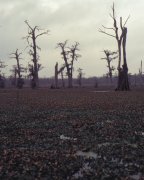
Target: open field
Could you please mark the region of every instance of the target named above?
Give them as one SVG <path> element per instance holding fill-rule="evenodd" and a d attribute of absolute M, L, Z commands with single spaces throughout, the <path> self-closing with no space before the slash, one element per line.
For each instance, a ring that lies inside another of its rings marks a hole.
<path fill-rule="evenodd" d="M 96 89 L 77 89 L 55 90 L 45 89 L 33 90 L 29 89 L 17 90 L 0 90 L 0 179 L 23 179 L 27 180 L 40 179 L 44 180 L 87 179 L 93 180 L 100 179 L 144 179 L 144 91 L 118 92 L 111 91 L 109 92 L 95 92 Z"/>

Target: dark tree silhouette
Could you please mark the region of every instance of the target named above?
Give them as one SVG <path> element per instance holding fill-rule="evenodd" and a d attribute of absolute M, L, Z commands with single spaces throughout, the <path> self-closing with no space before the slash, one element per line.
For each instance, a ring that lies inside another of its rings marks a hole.
<path fill-rule="evenodd" d="M 81 88 L 82 85 L 82 78 L 84 74 L 82 71 L 84 70 L 80 68 L 76 71 L 78 72 L 78 83 Z"/>
<path fill-rule="evenodd" d="M 41 65 L 41 64 L 38 63 L 39 59 L 38 50 L 41 50 L 39 46 L 37 44 L 37 38 L 43 35 L 48 34 L 49 30 L 45 31 L 42 30 L 37 26 L 32 27 L 27 20 L 25 22 L 28 27 L 28 34 L 25 38 L 27 41 L 28 45 L 30 49 L 29 52 L 30 56 L 32 56 L 32 60 L 33 64 L 29 66 L 30 73 L 32 77 L 32 83 L 31 81 L 32 87 L 33 88 L 38 87 L 39 83 L 39 80 L 38 73 L 41 68 L 40 69 Z M 42 31 L 41 32 L 41 33 L 38 32 Z"/>
<path fill-rule="evenodd" d="M 58 88 L 58 75 L 61 74 L 62 84 L 63 87 L 65 87 L 64 79 L 63 76 L 63 72 L 65 68 L 65 65 L 61 66 L 59 70 L 58 67 L 58 63 L 56 63 L 55 68 L 55 88 Z"/>
<path fill-rule="evenodd" d="M 13 65 L 11 70 L 10 70 L 12 73 L 11 77 L 10 75 L 11 85 L 15 87 L 17 86 L 17 66 L 15 65 Z"/>
<path fill-rule="evenodd" d="M 18 49 L 13 53 L 10 54 L 14 56 L 12 56 L 9 58 L 16 59 L 17 65 L 13 67 L 15 68 L 13 70 L 15 74 L 15 79 L 17 74 L 18 76 L 17 83 L 16 84 L 17 88 L 22 88 L 24 84 L 24 79 L 23 81 L 22 74 L 21 73 L 26 71 L 26 68 L 22 67 L 22 65 L 20 63 L 20 59 L 23 59 L 20 57 L 22 54 L 23 53 L 19 53 L 18 50 Z"/>
<path fill-rule="evenodd" d="M 2 77 L 2 69 L 6 67 L 6 66 L 3 61 L 0 61 L 0 88 L 4 88 L 5 86 L 5 79 L 3 75 Z"/>
<path fill-rule="evenodd" d="M 142 59 L 141 61 L 139 70 L 139 74 L 142 84 L 144 83 L 143 73 L 143 69 L 142 65 L 143 67 L 142 63 Z"/>
<path fill-rule="evenodd" d="M 103 26 L 103 30 L 101 29 L 99 29 L 99 32 L 103 33 L 116 39 L 118 48 L 118 68 L 117 66 L 118 74 L 118 82 L 116 90 L 128 90 L 130 89 L 129 85 L 128 76 L 128 69 L 126 55 L 126 46 L 127 28 L 125 26 L 129 18 L 129 16 L 123 24 L 122 19 L 122 17 L 120 17 L 120 26 L 119 28 L 118 27 L 115 12 L 115 7 L 113 2 L 112 10 L 112 14 L 110 14 L 111 17 L 113 21 L 113 27 L 107 27 Z M 106 30 L 110 30 L 114 31 L 114 34 L 112 34 L 106 31 Z M 122 54 L 123 52 L 123 64 L 121 67 Z M 121 32 L 119 36 L 119 29 L 120 28 Z"/>
<path fill-rule="evenodd" d="M 58 43 L 58 47 L 60 47 L 62 51 L 61 53 L 62 57 L 64 60 L 65 66 L 67 71 L 68 81 L 68 87 L 71 88 L 73 87 L 73 81 L 72 83 L 73 77 L 74 65 L 74 61 L 77 61 L 79 57 L 81 57 L 78 53 L 77 55 L 77 51 L 79 51 L 79 47 L 78 49 L 79 44 L 78 42 L 74 42 L 76 43 L 70 47 L 68 47 L 66 46 L 68 41 L 67 40 L 63 43 Z"/>
<path fill-rule="evenodd" d="M 139 71 L 139 75 L 142 75 L 143 73 L 142 60 L 141 61 Z"/>
<path fill-rule="evenodd" d="M 108 50 L 105 50 L 103 51 L 106 57 L 100 59 L 105 60 L 107 61 L 108 73 L 107 74 L 110 78 L 111 84 L 112 82 L 113 71 L 115 70 L 115 67 L 111 65 L 112 60 L 116 59 L 118 56 L 117 57 L 117 52 L 112 52 Z"/>

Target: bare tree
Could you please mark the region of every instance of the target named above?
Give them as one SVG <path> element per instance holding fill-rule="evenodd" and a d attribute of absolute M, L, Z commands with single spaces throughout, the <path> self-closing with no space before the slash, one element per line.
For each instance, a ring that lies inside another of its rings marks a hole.
<path fill-rule="evenodd" d="M 77 61 L 79 57 L 81 57 L 78 53 L 77 55 L 77 51 L 79 51 L 79 47 L 78 49 L 79 44 L 78 42 L 74 42 L 76 43 L 70 47 L 68 47 L 66 46 L 68 41 L 67 40 L 63 43 L 58 43 L 58 47 L 60 47 L 62 51 L 61 53 L 62 57 L 64 60 L 65 66 L 67 71 L 68 81 L 68 87 L 71 88 L 73 87 L 73 81 L 72 83 L 73 77 L 74 65 L 74 61 Z"/>
<path fill-rule="evenodd" d="M 0 60 L 0 75 L 2 73 L 2 69 L 4 69 L 7 65 L 6 66 L 4 62 Z"/>
<path fill-rule="evenodd" d="M 123 24 L 122 19 L 122 17 L 120 17 L 120 27 L 118 28 L 116 17 L 115 10 L 114 2 L 113 4 L 112 9 L 112 14 L 110 14 L 111 17 L 113 21 L 113 27 L 107 27 L 103 26 L 103 29 L 99 29 L 99 32 L 103 33 L 116 39 L 118 48 L 118 55 L 119 53 L 118 60 L 118 68 L 117 66 L 118 74 L 118 82 L 116 90 L 129 90 L 130 88 L 129 89 L 128 73 L 128 69 L 126 57 L 126 46 L 127 28 L 125 26 L 130 16 L 129 16 Z M 114 34 L 112 34 L 106 31 L 106 30 L 110 30 L 114 31 Z M 122 54 L 123 53 L 123 64 L 121 68 L 121 66 Z M 119 35 L 119 33 L 120 29 L 121 31 Z M 123 51 L 122 50 L 123 48 Z"/>
<path fill-rule="evenodd" d="M 5 86 L 5 79 L 3 75 L 2 74 L 2 69 L 6 67 L 6 66 L 3 61 L 0 61 L 0 88 L 4 88 Z"/>
<path fill-rule="evenodd" d="M 141 59 L 141 61 L 139 71 L 139 73 L 142 77 L 143 72 L 142 61 Z"/>
<path fill-rule="evenodd" d="M 13 73 L 12 74 L 10 77 L 11 85 L 15 87 L 17 86 L 17 82 L 16 84 L 17 80 L 17 66 L 15 65 L 13 65 L 11 70 L 9 70 Z"/>
<path fill-rule="evenodd" d="M 144 81 L 143 76 L 143 68 L 142 59 L 141 61 L 139 70 L 139 74 L 140 80 L 142 85 Z"/>
<path fill-rule="evenodd" d="M 41 64 L 38 63 L 39 59 L 38 50 L 41 50 L 39 46 L 37 44 L 37 38 L 43 35 L 44 35 L 48 34 L 49 30 L 45 31 L 42 30 L 37 26 L 32 27 L 27 20 L 25 22 L 28 27 L 28 34 L 25 38 L 27 41 L 28 45 L 30 48 L 29 53 L 31 57 L 32 55 L 32 61 L 33 63 L 29 69 L 30 69 L 30 72 L 32 76 L 32 87 L 35 88 L 33 87 L 38 87 L 39 81 L 38 73 L 41 68 L 40 69 L 41 65 Z"/>
<path fill-rule="evenodd" d="M 65 64 L 60 67 L 60 69 L 58 69 L 58 63 L 56 63 L 55 68 L 55 88 L 58 88 L 58 75 L 61 74 L 62 84 L 63 88 L 65 85 L 63 76 L 63 72 L 65 68 Z"/>
<path fill-rule="evenodd" d="M 117 52 L 112 52 L 108 50 L 104 50 L 103 52 L 104 52 L 106 57 L 100 59 L 105 60 L 107 61 L 108 73 L 107 74 L 110 78 L 111 84 L 112 82 L 113 71 L 115 70 L 115 67 L 111 65 L 112 60 L 116 59 L 118 56 L 117 57 Z"/>
<path fill-rule="evenodd" d="M 78 83 L 81 88 L 82 85 L 82 78 L 84 74 L 82 71 L 84 70 L 80 68 L 76 71 L 78 72 Z"/>
<path fill-rule="evenodd" d="M 20 63 L 20 59 L 22 59 L 20 56 L 22 55 L 21 51 L 19 54 L 18 49 L 15 49 L 17 50 L 13 53 L 10 54 L 13 55 L 9 58 L 16 59 L 17 65 L 15 66 L 14 67 L 13 71 L 15 75 L 15 79 L 17 74 L 18 75 L 17 86 L 18 88 L 22 88 L 24 83 L 24 81 L 22 77 L 22 74 L 21 73 L 26 71 L 26 68 L 22 67 L 22 65 Z"/>
<path fill-rule="evenodd" d="M 19 53 L 18 50 L 18 48 L 15 52 L 10 54 L 10 55 L 14 55 L 9 58 L 16 59 L 17 64 L 15 68 L 16 68 L 16 71 L 18 75 L 18 78 L 21 78 L 22 74 L 21 76 L 21 73 L 23 69 L 20 64 L 20 59 L 23 59 L 20 57 L 22 54 L 23 53 Z"/>

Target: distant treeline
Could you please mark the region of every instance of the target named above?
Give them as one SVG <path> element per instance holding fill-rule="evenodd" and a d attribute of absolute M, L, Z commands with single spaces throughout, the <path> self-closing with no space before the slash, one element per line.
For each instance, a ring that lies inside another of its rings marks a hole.
<path fill-rule="evenodd" d="M 105 76 L 101 76 L 103 77 L 92 77 L 86 78 L 84 77 L 82 78 L 81 87 L 95 87 L 95 88 L 103 86 L 109 86 L 116 87 L 117 85 L 117 81 L 118 77 L 116 76 L 113 77 L 112 82 L 112 84 L 110 78 L 109 78 Z M 134 75 L 129 75 L 129 79 L 131 87 L 132 86 L 143 86 L 144 84 L 144 76 L 142 75 L 136 74 Z M 44 87 L 55 88 L 55 78 L 53 77 L 49 77 L 51 78 L 39 78 L 39 87 Z M 14 82 L 14 79 L 10 78 L 5 78 L 5 87 L 9 88 L 10 87 L 14 87 L 16 86 L 16 82 Z M 24 79 L 24 87 L 30 87 L 31 80 L 29 79 Z M 73 81 L 73 83 L 75 87 L 79 87 L 80 86 L 79 82 L 77 78 L 74 78 Z M 59 78 L 58 84 L 58 88 L 63 88 L 63 84 L 62 80 L 60 79 Z M 65 77 L 64 82 L 65 86 L 64 87 L 68 87 L 68 79 L 66 78 Z"/>

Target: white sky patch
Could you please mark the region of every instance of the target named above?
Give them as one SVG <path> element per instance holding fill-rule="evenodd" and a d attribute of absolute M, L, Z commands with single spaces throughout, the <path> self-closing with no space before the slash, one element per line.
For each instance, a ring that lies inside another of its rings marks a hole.
<path fill-rule="evenodd" d="M 1 6 L 0 12 L 1 12 L 4 17 L 5 15 L 5 17 L 10 15 L 14 8 L 15 7 L 14 4 L 8 4 L 6 5 L 2 5 L 2 8 Z"/>
<path fill-rule="evenodd" d="M 41 4 L 41 7 L 46 9 L 45 10 L 46 12 L 47 8 L 50 8 L 51 12 L 53 13 L 59 9 L 59 4 L 55 2 L 51 1 L 43 0 Z"/>

